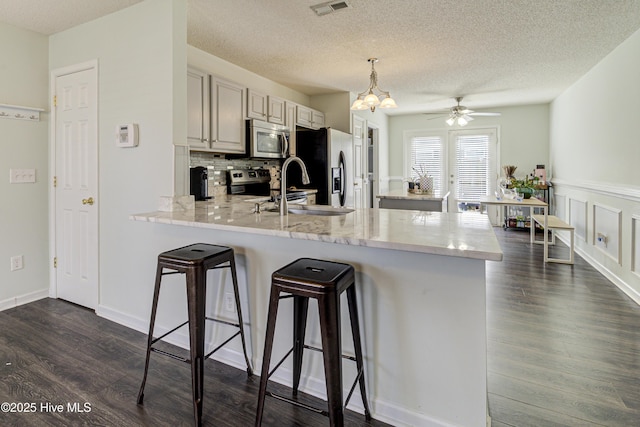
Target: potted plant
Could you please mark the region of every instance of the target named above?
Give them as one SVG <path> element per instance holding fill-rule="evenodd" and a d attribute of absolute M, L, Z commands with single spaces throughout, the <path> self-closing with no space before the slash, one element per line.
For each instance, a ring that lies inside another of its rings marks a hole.
<path fill-rule="evenodd" d="M 538 178 L 536 177 L 530 180 L 527 175 L 523 180 L 513 179 L 510 184 L 510 188 L 515 189 L 518 193 L 522 195 L 524 199 L 528 199 L 534 194 L 537 189 L 537 184 Z"/>

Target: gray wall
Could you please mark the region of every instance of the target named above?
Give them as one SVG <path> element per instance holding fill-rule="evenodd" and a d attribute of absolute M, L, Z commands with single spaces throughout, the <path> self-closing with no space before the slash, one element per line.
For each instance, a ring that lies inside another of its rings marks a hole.
<path fill-rule="evenodd" d="M 48 251 L 48 126 L 49 114 L 45 111 L 38 122 L 0 118 L 0 141 L 2 153 L 0 157 L 0 273 L 0 310 L 48 295 L 48 266 L 50 261 Z M 48 40 L 46 36 L 0 23 L 0 78 L 0 103 L 48 109 Z M 36 184 L 9 184 L 9 172 L 11 168 L 36 168 Z M 24 269 L 10 272 L 10 258 L 17 255 L 24 256 Z"/>

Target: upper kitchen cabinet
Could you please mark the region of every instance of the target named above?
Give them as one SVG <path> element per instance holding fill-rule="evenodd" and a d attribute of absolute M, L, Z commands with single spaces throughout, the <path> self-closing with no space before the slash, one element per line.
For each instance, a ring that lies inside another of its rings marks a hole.
<path fill-rule="evenodd" d="M 246 145 L 244 136 L 245 128 L 245 88 L 235 83 L 213 76 L 211 76 L 211 150 L 220 153 L 227 153 L 244 154 L 246 151 Z"/>
<path fill-rule="evenodd" d="M 296 124 L 304 127 L 311 128 L 312 112 L 310 108 L 301 105 L 297 105 L 296 114 Z"/>
<path fill-rule="evenodd" d="M 267 95 L 253 89 L 247 89 L 247 118 L 251 118 L 265 121 L 276 124 L 283 125 L 285 124 L 285 100 L 275 96 Z"/>
<path fill-rule="evenodd" d="M 267 121 L 267 95 L 258 91 L 251 89 L 247 89 L 247 117 L 250 118 Z"/>
<path fill-rule="evenodd" d="M 281 125 L 285 125 L 286 112 L 285 109 L 285 100 L 281 98 L 274 96 L 268 96 L 268 122 Z"/>
<path fill-rule="evenodd" d="M 245 88 L 237 84 L 194 69 L 188 69 L 187 92 L 187 138 L 190 149 L 195 150 L 222 153 L 244 154 L 246 150 L 244 135 L 245 105 Z"/>
<path fill-rule="evenodd" d="M 209 148 L 210 122 L 209 80 L 209 75 L 200 71 L 189 69 L 187 75 L 187 138 L 189 147 L 205 149 Z"/>
<path fill-rule="evenodd" d="M 316 110 L 312 110 L 311 113 L 311 127 L 315 129 L 317 129 L 321 128 L 325 126 L 325 117 L 324 113 L 321 112 Z"/>
<path fill-rule="evenodd" d="M 296 114 L 296 124 L 301 126 L 314 129 L 318 129 L 325 126 L 325 118 L 324 113 L 310 108 L 305 106 L 297 105 Z"/>

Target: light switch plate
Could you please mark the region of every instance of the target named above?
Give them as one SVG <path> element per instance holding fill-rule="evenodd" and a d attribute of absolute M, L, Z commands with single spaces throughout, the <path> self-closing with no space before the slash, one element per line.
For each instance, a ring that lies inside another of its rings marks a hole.
<path fill-rule="evenodd" d="M 17 183 L 36 183 L 36 169 L 10 169 L 10 183 L 14 184 Z"/>

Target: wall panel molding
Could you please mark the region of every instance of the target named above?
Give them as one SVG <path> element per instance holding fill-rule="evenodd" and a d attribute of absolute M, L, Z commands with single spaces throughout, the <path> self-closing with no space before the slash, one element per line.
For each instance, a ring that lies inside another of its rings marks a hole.
<path fill-rule="evenodd" d="M 622 198 L 636 202 L 640 202 L 640 188 L 632 186 L 625 186 L 617 184 L 591 181 L 573 181 L 554 178 L 551 183 L 555 185 L 571 187 L 599 194 Z"/>

